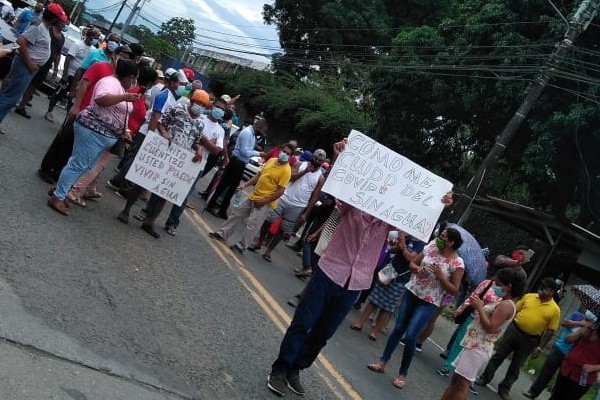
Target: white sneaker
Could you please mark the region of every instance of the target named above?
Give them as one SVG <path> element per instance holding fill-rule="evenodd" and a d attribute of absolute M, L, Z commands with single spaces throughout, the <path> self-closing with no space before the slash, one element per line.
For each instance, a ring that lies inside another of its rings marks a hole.
<path fill-rule="evenodd" d="M 47 112 L 44 116 L 45 119 L 51 122 L 54 122 L 54 118 L 52 113 L 51 112 Z"/>

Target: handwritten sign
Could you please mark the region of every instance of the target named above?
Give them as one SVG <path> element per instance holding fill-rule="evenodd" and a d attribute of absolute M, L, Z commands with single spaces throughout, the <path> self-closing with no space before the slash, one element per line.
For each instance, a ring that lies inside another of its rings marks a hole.
<path fill-rule="evenodd" d="M 196 178 L 201 171 L 202 163 L 192 163 L 193 152 L 175 144 L 170 145 L 166 139 L 154 132 L 149 131 L 127 174 L 126 179 L 179 206 L 188 194 Z"/>
<path fill-rule="evenodd" d="M 401 155 L 378 143 L 360 132 L 351 130 L 346 148 L 338 157 L 330 172 L 322 190 L 343 201 L 414 236 L 420 240 L 427 241 L 443 209 L 442 196 L 452 189 L 452 183 L 436 175 Z"/>

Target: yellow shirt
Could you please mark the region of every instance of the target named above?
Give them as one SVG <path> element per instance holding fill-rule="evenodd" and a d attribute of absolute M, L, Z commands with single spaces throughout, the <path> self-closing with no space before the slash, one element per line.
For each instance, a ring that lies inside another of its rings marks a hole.
<path fill-rule="evenodd" d="M 517 303 L 517 313 L 514 320 L 519 329 L 530 335 L 542 335 L 546 329 L 558 330 L 560 322 L 560 309 L 553 299 L 546 302 L 541 302 L 538 293 L 527 293 Z"/>
<path fill-rule="evenodd" d="M 269 197 L 279 189 L 287 187 L 291 177 L 291 169 L 288 162 L 279 166 L 275 157 L 266 162 L 261 171 L 260 176 L 256 184 L 253 192 L 248 196 L 249 200 L 260 200 Z M 271 208 L 275 208 L 277 206 L 278 198 L 270 203 Z"/>

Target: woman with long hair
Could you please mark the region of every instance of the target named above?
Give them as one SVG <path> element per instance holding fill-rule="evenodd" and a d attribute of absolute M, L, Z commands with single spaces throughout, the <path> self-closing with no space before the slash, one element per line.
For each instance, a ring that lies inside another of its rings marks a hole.
<path fill-rule="evenodd" d="M 415 352 L 417 338 L 437 308 L 441 303 L 444 293 L 457 294 L 464 271 L 464 262 L 457 252 L 462 243 L 462 239 L 459 231 L 453 228 L 445 228 L 434 241 L 426 245 L 422 253 L 415 257 L 410 263 L 410 269 L 412 273 L 410 280 L 405 286 L 406 290 L 401 302 L 395 327 L 389 337 L 383 354 L 378 361 L 367 366 L 371 371 L 383 373 L 386 365 L 403 336 L 405 345 L 401 364 L 398 376 L 393 381 L 393 385 L 400 389 L 404 387 L 408 370 Z"/>
<path fill-rule="evenodd" d="M 68 215 L 69 203 L 64 200 L 73 184 L 96 164 L 103 153 L 114 145 L 119 137 L 125 134 L 127 117 L 133 107 L 129 103 L 137 102 L 140 97 L 140 93 L 127 93 L 130 88 L 135 87 L 140 67 L 134 61 L 121 59 L 118 63 L 114 74 L 99 80 L 94 88 L 91 104 L 77 115 L 74 124 L 75 139 L 72 154 L 67 164 L 61 173 L 56 186 L 50 193 L 48 204 L 51 208 L 64 215 Z"/>
<path fill-rule="evenodd" d="M 470 297 L 470 303 L 476 311 L 471 322 L 468 326 L 465 334 L 460 343 L 462 349 L 453 363 L 455 370 L 450 384 L 442 395 L 441 400 L 462 400 L 467 399 L 470 385 L 476 380 L 479 369 L 488 363 L 494 350 L 494 344 L 502 335 L 515 316 L 516 310 L 515 300 L 522 296 L 525 290 L 526 283 L 515 269 L 506 268 L 499 270 L 495 278 L 493 289 L 495 293 L 501 300 L 497 302 L 487 304 L 474 292 Z"/>

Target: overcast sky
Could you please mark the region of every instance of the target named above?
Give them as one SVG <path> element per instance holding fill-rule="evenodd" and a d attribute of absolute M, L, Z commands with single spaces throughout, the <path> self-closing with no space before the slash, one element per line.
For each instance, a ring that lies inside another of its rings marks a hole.
<path fill-rule="evenodd" d="M 173 17 L 182 17 L 194 19 L 198 44 L 203 44 L 207 48 L 232 53 L 223 49 L 231 49 L 240 56 L 265 61 L 266 58 L 248 53 L 269 54 L 281 51 L 276 30 L 273 26 L 265 25 L 261 14 L 263 5 L 266 0 L 146 0 L 141 0 L 143 5 L 140 14 L 132 24 L 139 25 L 145 25 L 154 30 L 158 29 L 152 24 L 159 25 Z M 108 20 L 112 20 L 116 14 L 122 2 L 117 0 L 87 0 L 86 5 L 87 11 L 101 13 Z M 128 0 L 127 5 L 120 16 L 117 22 L 124 22 L 130 12 L 135 0 Z"/>

